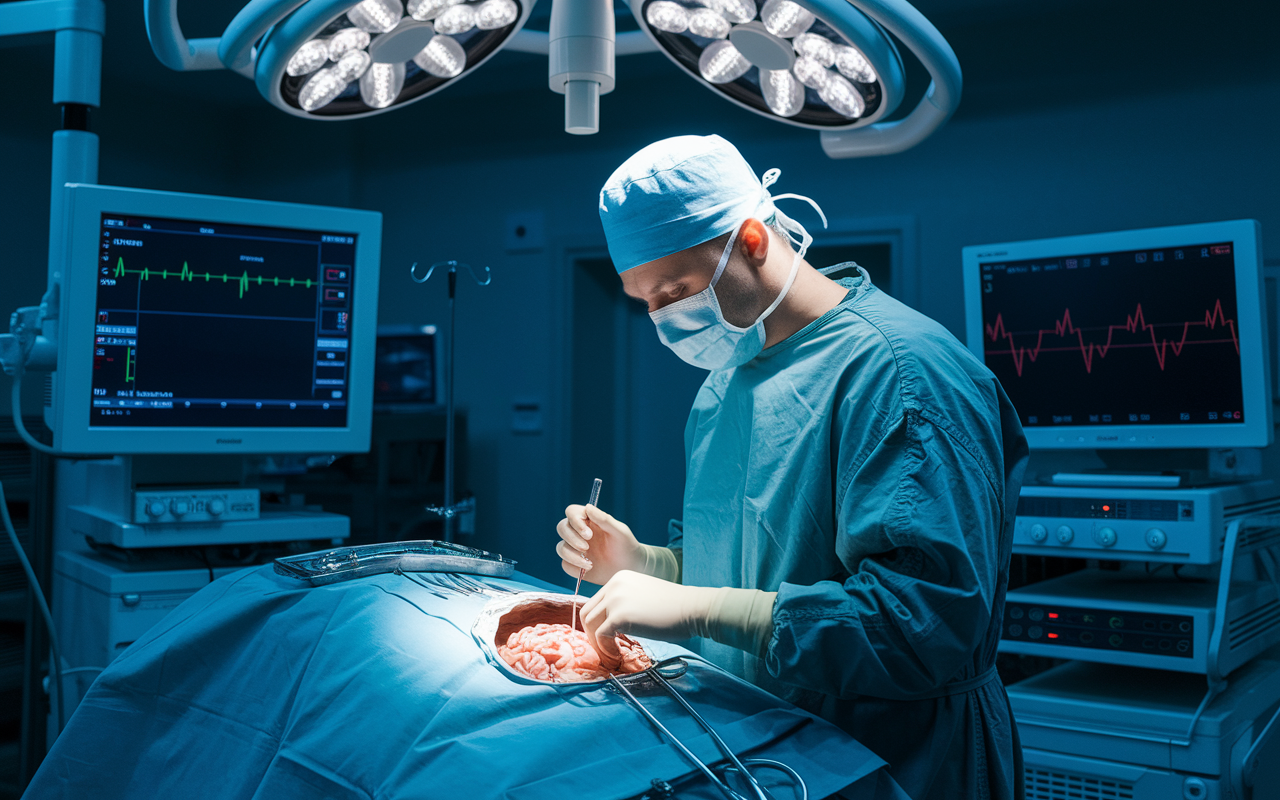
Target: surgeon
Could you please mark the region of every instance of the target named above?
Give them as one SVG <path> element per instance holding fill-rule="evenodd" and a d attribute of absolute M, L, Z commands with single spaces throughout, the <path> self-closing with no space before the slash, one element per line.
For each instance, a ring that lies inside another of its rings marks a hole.
<path fill-rule="evenodd" d="M 943 327 L 876 289 L 863 269 L 841 281 L 813 267 L 803 259 L 812 237 L 774 201 L 807 197 L 769 194 L 777 169 L 758 177 L 731 143 L 717 136 L 680 136 L 646 146 L 618 167 L 600 192 L 599 209 L 610 253 L 627 294 L 646 304 L 661 341 L 687 362 L 708 371 L 685 429 L 686 479 L 682 521 L 672 521 L 666 548 L 641 544 L 626 525 L 595 506 L 570 506 L 557 527 L 563 569 L 604 586 L 582 608 L 585 629 L 604 658 L 616 657 L 613 632 L 676 641 L 693 637 L 700 654 L 723 668 L 835 723 L 882 757 L 903 789 L 916 800 L 1022 797 L 1021 754 L 1008 700 L 994 665 L 1004 603 L 1015 506 L 1028 449 L 1017 416 L 996 378 Z"/>

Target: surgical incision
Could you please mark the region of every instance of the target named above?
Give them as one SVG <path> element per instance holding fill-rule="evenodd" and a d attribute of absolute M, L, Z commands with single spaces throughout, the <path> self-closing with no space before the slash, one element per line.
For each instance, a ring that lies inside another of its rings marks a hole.
<path fill-rule="evenodd" d="M 581 630 L 571 629 L 569 625 L 542 623 L 525 627 L 510 634 L 505 645 L 498 647 L 499 656 L 519 674 L 538 680 L 557 682 L 575 682 L 604 679 L 611 674 L 629 674 L 639 672 L 651 666 L 651 661 L 640 644 L 619 633 L 615 639 L 622 658 L 620 665 L 602 664 L 601 658 Z"/>

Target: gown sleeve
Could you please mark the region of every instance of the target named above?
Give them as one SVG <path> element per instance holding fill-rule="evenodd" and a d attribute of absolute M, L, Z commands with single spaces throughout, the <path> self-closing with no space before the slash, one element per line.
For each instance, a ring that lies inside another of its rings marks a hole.
<path fill-rule="evenodd" d="M 864 695 L 903 700 L 933 691 L 961 675 L 988 630 L 996 588 L 999 545 L 1003 526 L 1002 499 L 973 442 L 945 420 L 927 417 L 919 410 L 905 410 L 858 464 L 838 463 L 835 494 L 836 551 L 849 576 L 843 583 L 831 579 L 807 586 L 782 583 L 774 609 L 773 630 L 766 654 L 767 669 L 779 680 L 844 699 Z"/>

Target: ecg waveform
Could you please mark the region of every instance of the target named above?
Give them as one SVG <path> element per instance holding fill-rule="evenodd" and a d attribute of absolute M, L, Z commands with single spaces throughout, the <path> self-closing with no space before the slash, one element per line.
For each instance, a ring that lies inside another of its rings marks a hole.
<path fill-rule="evenodd" d="M 120 256 L 111 276 L 117 278 L 129 274 L 139 275 L 141 280 L 147 280 L 158 277 L 162 279 L 173 277 L 181 281 L 193 281 L 201 277 L 204 281 L 219 280 L 225 283 L 232 281 L 238 282 L 239 298 L 243 297 L 250 284 L 261 286 L 265 283 L 276 286 L 284 285 L 310 288 L 318 282 L 308 279 L 303 279 L 256 276 L 249 276 L 246 270 L 241 276 L 225 274 L 215 274 L 208 272 L 193 272 L 184 261 L 181 271 L 157 270 L 146 268 L 139 270 L 126 269 Z"/>
<path fill-rule="evenodd" d="M 1206 310 L 1203 321 L 1155 324 L 1146 322 L 1140 302 L 1123 324 L 1106 326 L 1105 343 L 1086 342 L 1084 336 L 1086 330 L 1103 330 L 1103 328 L 1077 328 L 1072 321 L 1070 309 L 1065 309 L 1062 319 L 1051 328 L 1037 330 L 1035 334 L 1035 346 L 1021 347 L 1014 343 L 1014 334 L 1007 331 L 1001 314 L 997 314 L 994 324 L 984 325 L 987 339 L 994 344 L 1004 339 L 1008 344 L 1008 350 L 985 350 L 988 355 L 1012 355 L 1017 376 L 1021 377 L 1027 361 L 1035 362 L 1043 352 L 1078 351 L 1082 356 L 1086 373 L 1092 373 L 1095 357 L 1104 359 L 1113 348 L 1151 348 L 1161 371 L 1165 369 L 1169 355 L 1180 356 L 1186 344 L 1220 344 L 1231 342 L 1239 355 L 1239 344 L 1235 320 L 1227 319 L 1222 309 L 1221 300 L 1217 300 L 1211 309 Z M 1230 338 L 1188 341 L 1188 335 L 1193 326 L 1211 330 L 1224 328 L 1230 332 Z M 1150 341 L 1127 344 L 1113 343 L 1113 336 L 1118 331 L 1150 335 Z M 1076 337 L 1076 343 L 1060 347 L 1044 347 L 1046 334 L 1062 338 Z M 1161 338 L 1156 327 L 1175 327 L 1181 325 L 1181 333 L 1173 337 Z"/>

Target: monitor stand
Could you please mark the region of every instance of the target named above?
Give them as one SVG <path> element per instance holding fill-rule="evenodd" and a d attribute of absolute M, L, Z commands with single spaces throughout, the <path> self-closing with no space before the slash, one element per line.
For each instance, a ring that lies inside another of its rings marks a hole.
<path fill-rule="evenodd" d="M 1048 483 L 1056 486 L 1130 488 L 1183 488 L 1216 484 L 1237 483 L 1256 479 L 1262 475 L 1261 450 L 1249 448 L 1226 449 L 1110 450 L 1095 451 L 1105 466 L 1097 469 L 1079 469 L 1077 465 L 1059 462 L 1064 469 L 1041 469 L 1038 474 L 1050 476 Z"/>

